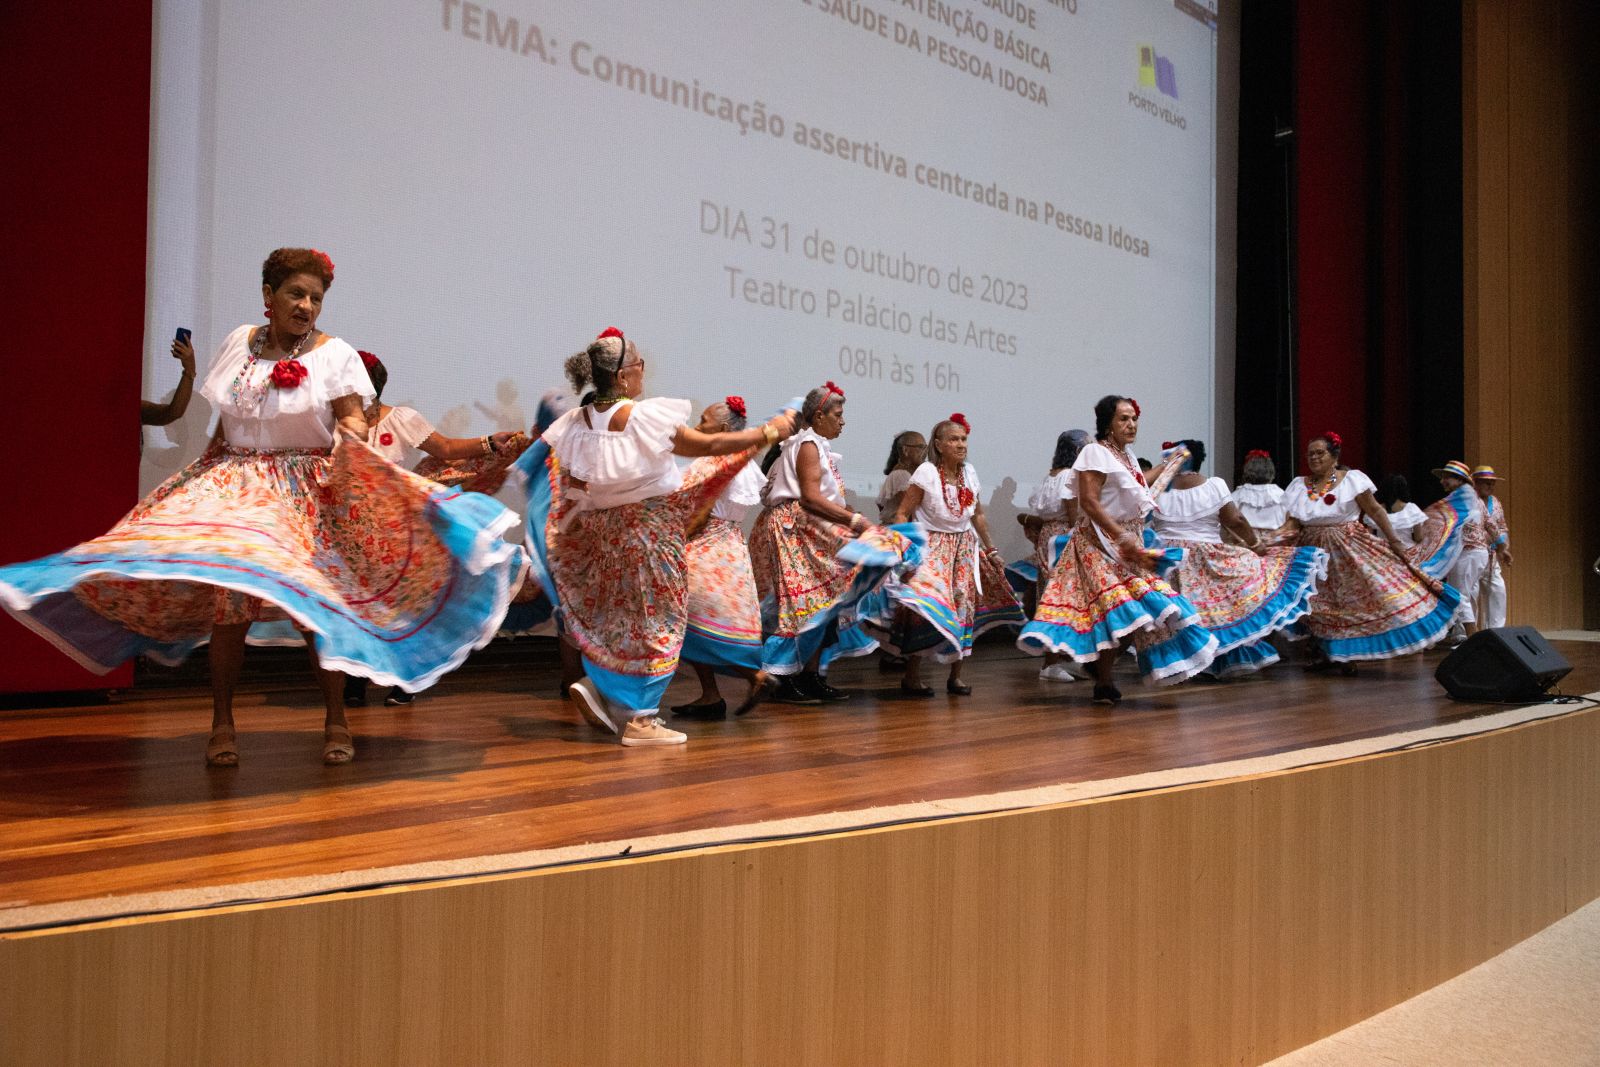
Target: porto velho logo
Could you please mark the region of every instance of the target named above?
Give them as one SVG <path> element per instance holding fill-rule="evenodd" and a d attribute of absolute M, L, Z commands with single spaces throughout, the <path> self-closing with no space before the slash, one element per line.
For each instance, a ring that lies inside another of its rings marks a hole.
<path fill-rule="evenodd" d="M 1154 48 L 1147 44 L 1140 44 L 1138 48 L 1139 72 L 1139 85 L 1144 87 L 1157 89 L 1160 93 L 1176 100 L 1178 96 L 1174 66 L 1170 60 L 1157 54 Z"/>

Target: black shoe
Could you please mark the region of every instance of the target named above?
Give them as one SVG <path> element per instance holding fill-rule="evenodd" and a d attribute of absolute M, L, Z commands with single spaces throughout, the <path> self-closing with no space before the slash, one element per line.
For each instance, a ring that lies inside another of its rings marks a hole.
<path fill-rule="evenodd" d="M 900 691 L 903 696 L 922 698 L 932 697 L 936 694 L 932 687 L 924 684 L 914 685 L 902 680 L 900 687 Z"/>
<path fill-rule="evenodd" d="M 805 671 L 796 676 L 796 684 L 803 691 L 826 703 L 844 702 L 850 700 L 850 693 L 832 687 L 817 672 Z"/>
<path fill-rule="evenodd" d="M 1093 704 L 1108 705 L 1114 705 L 1120 702 L 1122 695 L 1114 685 L 1101 685 L 1097 684 L 1094 688 L 1092 700 Z"/>
<path fill-rule="evenodd" d="M 344 685 L 344 702 L 347 707 L 364 707 L 367 702 L 367 679 L 356 676 L 347 676 Z"/>
<path fill-rule="evenodd" d="M 958 696 L 970 696 L 972 692 L 972 686 L 968 684 L 951 681 L 947 681 L 947 693 Z"/>
<path fill-rule="evenodd" d="M 415 695 L 404 690 L 398 686 L 393 686 L 389 691 L 384 700 L 384 705 L 390 707 L 407 707 L 412 705 L 415 699 Z"/>
<path fill-rule="evenodd" d="M 823 702 L 820 697 L 800 689 L 794 676 L 779 676 L 775 690 L 771 693 L 771 699 L 778 702 L 796 705 L 817 705 Z"/>
<path fill-rule="evenodd" d="M 674 706 L 671 710 L 674 717 L 702 721 L 718 721 L 726 718 L 727 706 L 725 700 L 719 699 L 713 702 L 702 704 L 693 703 L 684 705 Z"/>

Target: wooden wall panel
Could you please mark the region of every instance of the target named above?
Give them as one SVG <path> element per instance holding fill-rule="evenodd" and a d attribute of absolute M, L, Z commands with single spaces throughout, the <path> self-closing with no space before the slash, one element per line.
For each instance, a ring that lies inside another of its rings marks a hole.
<path fill-rule="evenodd" d="M 1457 742 L 1306 770 L 1051 808 L 769 845 L 713 849 L 665 857 L 0 938 L 0 1063 L 152 1063 L 813 1064 L 1258 1063 L 1324 1036 L 1467 969 L 1600 895 L 1600 710 Z"/>
<path fill-rule="evenodd" d="M 1493 463 L 1506 478 L 1500 489 L 1512 523 L 1515 565 L 1509 579 L 1512 622 L 1551 628 L 1600 627 L 1600 588 L 1587 568 L 1600 545 L 1600 508 L 1594 504 L 1591 452 L 1595 399 L 1600 390 L 1600 338 L 1596 332 L 1593 294 L 1600 289 L 1588 203 L 1595 176 L 1589 79 L 1597 19 L 1584 0 L 1521 5 L 1505 0 L 1463 0 L 1463 97 L 1465 297 L 1465 426 L 1468 461 Z"/>

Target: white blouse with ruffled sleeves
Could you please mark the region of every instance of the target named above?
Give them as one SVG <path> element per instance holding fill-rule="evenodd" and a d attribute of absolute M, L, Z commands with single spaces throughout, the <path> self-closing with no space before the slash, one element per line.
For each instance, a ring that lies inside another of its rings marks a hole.
<path fill-rule="evenodd" d="M 1065 468 L 1047 477 L 1031 491 L 1028 503 L 1030 512 L 1042 519 L 1058 519 L 1065 516 L 1065 500 L 1076 500 L 1076 477 L 1072 468 Z"/>
<path fill-rule="evenodd" d="M 247 324 L 231 332 L 215 353 L 200 392 L 218 412 L 224 439 L 231 447 L 259 449 L 328 448 L 334 444 L 336 420 L 332 410 L 333 401 L 350 395 L 358 396 L 363 407 L 374 399 L 376 390 L 355 348 L 333 336 L 296 358 L 307 370 L 307 377 L 293 388 L 280 388 L 269 383 L 276 361 L 261 359 L 251 365 L 249 344 L 253 327 Z M 241 379 L 242 390 L 234 390 L 235 379 Z"/>
<path fill-rule="evenodd" d="M 749 507 L 760 503 L 765 477 L 760 469 L 759 462 L 752 460 L 742 468 L 719 497 L 712 508 L 711 516 L 742 524 Z"/>
<path fill-rule="evenodd" d="M 809 441 L 817 448 L 820 467 L 820 490 L 826 498 L 841 507 L 848 507 L 838 473 L 839 454 L 832 452 L 827 440 L 808 427 L 791 436 L 782 444 L 779 458 L 774 462 L 762 493 L 762 502 L 770 508 L 803 497 L 796 464 L 800 448 Z"/>
<path fill-rule="evenodd" d="M 1284 490 L 1273 483 L 1259 484 L 1242 484 L 1233 490 L 1232 499 L 1247 523 L 1258 530 L 1277 530 L 1285 521 Z"/>
<path fill-rule="evenodd" d="M 1391 527 L 1402 542 L 1406 544 L 1415 544 L 1420 542 L 1425 530 L 1427 517 L 1423 510 L 1412 502 L 1407 502 L 1400 511 L 1388 513 L 1388 519 Z M 1363 515 L 1362 520 L 1367 526 L 1377 532 L 1377 526 L 1369 516 Z"/>
<path fill-rule="evenodd" d="M 1103 473 L 1106 477 L 1100 492 L 1099 502 L 1113 520 L 1119 522 L 1142 517 L 1152 511 L 1153 503 L 1146 485 L 1132 472 L 1137 470 L 1137 459 L 1131 452 L 1123 451 L 1127 464 L 1119 459 L 1109 446 L 1100 442 L 1092 442 L 1081 450 L 1073 466 L 1074 472 L 1093 471 Z"/>
<path fill-rule="evenodd" d="M 1349 469 L 1331 492 L 1312 498 L 1308 496 L 1305 477 L 1296 477 L 1284 491 L 1287 515 L 1305 525 L 1338 525 L 1356 521 L 1362 516 L 1357 499 L 1363 492 L 1375 491 L 1375 487 L 1369 477 L 1357 469 Z M 1331 501 L 1326 500 L 1327 495 L 1333 497 Z"/>
<path fill-rule="evenodd" d="M 682 476 L 671 451 L 678 428 L 686 424 L 693 407 L 688 399 L 654 398 L 633 402 L 626 426 L 620 430 L 609 429 L 612 419 L 622 404 L 598 412 L 590 404 L 562 414 L 542 435 L 569 476 L 587 484 L 587 507 L 597 511 L 672 493 L 682 486 Z"/>
<path fill-rule="evenodd" d="M 392 463 L 410 468 L 420 461 L 420 445 L 437 431 L 421 413 L 410 407 L 397 406 L 392 408 L 371 428 L 368 444 L 379 454 Z"/>
<path fill-rule="evenodd" d="M 1219 477 L 1211 477 L 1200 485 L 1186 489 L 1167 489 L 1161 495 L 1158 508 L 1152 516 L 1156 534 L 1166 541 L 1191 541 L 1221 544 L 1220 512 L 1232 500 L 1226 483 Z"/>
<path fill-rule="evenodd" d="M 939 470 L 932 462 L 924 462 L 912 474 L 910 484 L 922 489 L 922 499 L 914 518 L 929 530 L 944 533 L 962 533 L 972 529 L 972 518 L 982 491 L 975 469 L 969 463 L 963 466 L 963 483 L 972 494 L 972 500 L 964 509 L 960 506 L 958 488 L 950 484 L 948 496 L 944 490 Z"/>

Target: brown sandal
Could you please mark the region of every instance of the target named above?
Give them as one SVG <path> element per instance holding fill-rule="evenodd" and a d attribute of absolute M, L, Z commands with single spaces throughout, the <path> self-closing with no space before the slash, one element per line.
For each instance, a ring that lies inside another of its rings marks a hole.
<path fill-rule="evenodd" d="M 325 728 L 325 742 L 323 752 L 323 761 L 325 765 L 333 766 L 347 764 L 353 760 L 355 750 L 352 736 L 347 726 L 331 726 Z"/>
<path fill-rule="evenodd" d="M 217 767 L 233 767 L 238 765 L 239 757 L 235 728 L 231 726 L 222 726 L 213 730 L 207 743 L 205 756 L 207 765 Z"/>

